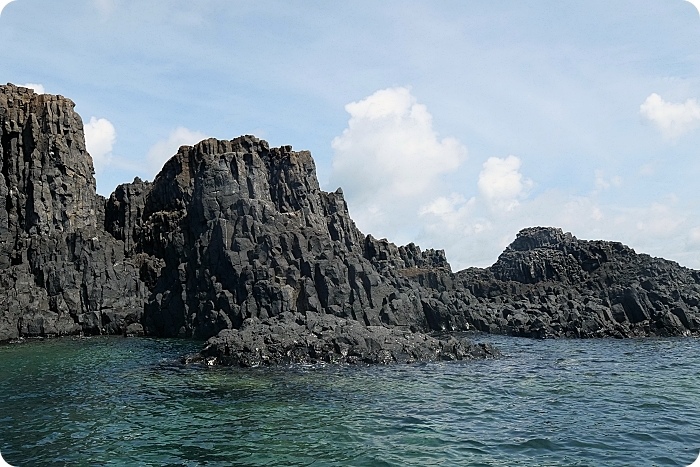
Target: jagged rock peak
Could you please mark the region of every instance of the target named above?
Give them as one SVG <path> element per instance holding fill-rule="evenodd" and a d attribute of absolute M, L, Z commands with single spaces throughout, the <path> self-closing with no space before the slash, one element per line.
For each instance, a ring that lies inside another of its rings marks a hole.
<path fill-rule="evenodd" d="M 0 198 L 7 200 L 7 217 L 0 218 L 0 229 L 21 230 L 29 232 L 46 233 L 54 231 L 70 231 L 77 226 L 96 225 L 102 206 L 96 195 L 96 189 L 92 159 L 86 151 L 82 120 L 74 110 L 75 105 L 73 101 L 62 96 L 35 93 L 30 89 L 8 84 L 0 87 Z"/>
<path fill-rule="evenodd" d="M 139 277 L 139 264 L 124 261 L 124 245 L 104 231 L 104 199 L 96 193 L 92 159 L 86 150 L 82 120 L 74 110 L 75 104 L 69 99 L 60 96 L 37 94 L 33 90 L 8 84 L 0 87 L 0 227 L 0 325 L 0 341 L 25 336 L 40 336 L 85 333 L 91 334 L 124 332 L 130 325 L 132 331 L 138 328 L 147 291 Z"/>
<path fill-rule="evenodd" d="M 523 251 L 544 247 L 559 247 L 565 244 L 569 244 L 577 240 L 572 234 L 568 232 L 564 233 L 562 229 L 551 227 L 541 227 L 531 227 L 522 229 L 516 236 L 516 239 L 506 248 L 510 250 Z"/>
<path fill-rule="evenodd" d="M 36 93 L 35 89 L 15 85 L 11 83 L 8 83 L 4 85 L 0 85 L 0 94 L 4 94 L 10 96 L 26 96 L 30 99 L 37 98 L 39 102 L 61 101 L 69 103 L 73 107 L 75 106 L 74 102 L 70 99 L 61 95 L 43 94 Z"/>
<path fill-rule="evenodd" d="M 449 357 L 463 351 L 450 344 L 434 342 L 419 332 L 476 330 L 536 337 L 560 336 L 591 337 L 595 336 L 700 335 L 700 272 L 680 267 L 675 263 L 642 255 L 617 242 L 579 240 L 558 228 L 535 227 L 522 230 L 491 268 L 452 272 L 442 250 L 421 250 L 414 244 L 399 246 L 361 234 L 350 217 L 341 189 L 329 194 L 320 189 L 313 160 L 309 151 L 293 151 L 290 145 L 272 149 L 267 142 L 249 135 L 229 140 L 208 139 L 194 145 L 181 147 L 151 183 L 137 179 L 116 189 L 107 202 L 96 193 L 91 159 L 85 148 L 83 125 L 71 101 L 60 96 L 40 95 L 29 89 L 0 85 L 0 244 L 0 341 L 26 336 L 114 333 L 209 337 L 222 333 L 210 349 L 223 357 L 235 350 L 246 361 L 278 356 L 285 361 L 291 352 L 302 361 L 366 358 L 372 361 L 423 359 L 438 348 Z M 405 339 L 421 343 L 414 353 L 405 350 L 414 345 Z"/>
<path fill-rule="evenodd" d="M 581 281 L 584 275 L 598 268 L 609 261 L 616 261 L 626 265 L 637 257 L 635 251 L 619 242 L 579 240 L 570 233 L 564 232 L 559 228 L 545 227 L 532 227 L 523 229 L 518 233 L 516 239 L 505 249 L 496 262 L 490 269 L 498 279 L 529 283 L 551 280 L 567 283 Z"/>
<path fill-rule="evenodd" d="M 272 149 L 267 142 L 250 135 L 246 135 L 230 140 L 206 139 L 192 146 L 183 146 L 165 165 L 154 181 L 153 202 L 160 207 L 180 208 L 182 202 L 187 203 L 198 193 L 210 193 L 209 197 L 222 201 L 229 201 L 231 197 L 260 200 L 273 203 L 279 212 L 299 211 L 306 207 L 317 214 L 322 211 L 320 193 L 314 161 L 308 151 L 295 152 L 290 145 Z M 342 199 L 342 193 L 337 195 Z"/>

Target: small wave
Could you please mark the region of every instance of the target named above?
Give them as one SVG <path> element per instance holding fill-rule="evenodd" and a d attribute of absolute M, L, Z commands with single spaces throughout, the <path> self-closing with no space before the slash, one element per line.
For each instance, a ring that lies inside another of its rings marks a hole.
<path fill-rule="evenodd" d="M 646 433 L 636 433 L 632 432 L 634 433 L 629 433 L 626 435 L 628 438 L 646 443 L 653 443 L 657 441 L 656 437 L 650 434 Z"/>
<path fill-rule="evenodd" d="M 548 438 L 535 437 L 518 443 L 504 443 L 499 445 L 499 448 L 505 451 L 512 452 L 535 451 L 554 451 L 559 449 L 559 445 Z"/>

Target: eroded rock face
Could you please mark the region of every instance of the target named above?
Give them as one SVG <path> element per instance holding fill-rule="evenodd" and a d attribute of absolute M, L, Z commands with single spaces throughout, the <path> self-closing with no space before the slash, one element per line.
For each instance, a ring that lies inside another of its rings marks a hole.
<path fill-rule="evenodd" d="M 127 325 L 140 322 L 147 290 L 139 279 L 138 268 L 124 258 L 124 246 L 103 230 L 104 200 L 96 194 L 92 161 L 85 149 L 82 120 L 73 110 L 74 102 L 60 96 L 38 95 L 28 89 L 8 85 L 0 87 L 0 216 L 0 311 L 0 341 L 26 336 L 59 335 L 81 333 L 121 332 Z"/>
<path fill-rule="evenodd" d="M 0 87 L 0 145 L 2 158 L 0 194 L 6 201 L 0 219 L 0 234 L 23 232 L 30 234 L 50 234 L 54 232 L 70 232 L 77 228 L 98 227 L 98 214 L 103 208 L 96 195 L 92 161 L 85 149 L 82 120 L 73 110 L 74 102 L 60 96 L 38 95 L 28 89 L 9 85 Z"/>
<path fill-rule="evenodd" d="M 230 141 L 206 140 L 192 147 L 182 147 L 157 176 L 145 201 L 142 219 L 134 240 L 124 242 L 135 245 L 134 252 L 147 254 L 163 263 L 145 308 L 144 322 L 147 331 L 158 335 L 210 337 L 222 330 L 238 328 L 248 318 L 266 319 L 287 312 L 308 312 L 325 313 L 371 325 L 400 326 L 427 330 L 428 324 L 422 312 L 421 297 L 413 284 L 397 276 L 380 272 L 382 268 L 405 268 L 409 264 L 432 264 L 440 254 L 431 251 L 424 254 L 415 246 L 402 250 L 403 258 L 395 246 L 363 236 L 350 218 L 342 192 L 326 193 L 319 189 L 313 160 L 308 152 L 294 152 L 291 147 L 271 148 L 266 143 L 250 135 Z M 117 223 L 114 231 L 126 230 Z"/>
<path fill-rule="evenodd" d="M 470 268 L 455 275 L 456 289 L 445 296 L 437 320 L 462 326 L 468 324 L 481 331 L 533 337 L 617 337 L 697 335 L 700 331 L 700 273 L 680 266 L 674 262 L 637 253 L 620 243 L 603 241 L 582 241 L 559 229 L 536 227 L 522 230 L 493 266 L 486 269 Z"/>
<path fill-rule="evenodd" d="M 398 248 L 389 242 L 362 235 L 349 217 L 341 189 L 329 194 L 319 189 L 311 154 L 292 151 L 291 147 L 273 148 L 250 135 L 230 141 L 206 140 L 192 147 L 184 147 L 168 162 L 153 183 L 136 180 L 118 187 L 107 201 L 96 194 L 91 160 L 85 149 L 82 123 L 71 101 L 60 96 L 40 96 L 29 90 L 10 85 L 1 87 L 2 169 L 0 192 L 5 201 L 0 217 L 1 261 L 9 273 L 1 277 L 0 341 L 17 337 L 88 333 L 115 333 L 210 337 L 225 329 L 237 329 L 250 320 L 264 320 L 291 313 L 328 314 L 357 324 L 361 330 L 371 326 L 398 327 L 410 332 L 431 328 L 423 310 L 423 287 L 414 278 L 433 284 L 440 282 L 431 271 L 435 268 L 450 272 L 442 252 L 422 251 L 414 245 Z"/>
<path fill-rule="evenodd" d="M 96 194 L 91 158 L 85 149 L 82 123 L 70 100 L 8 85 L 0 87 L 0 287 L 0 342 L 18 337 L 86 333 L 118 333 L 213 338 L 204 355 L 224 363 L 249 364 L 290 361 L 402 361 L 431 359 L 436 355 L 471 355 L 467 345 L 436 341 L 421 333 L 473 330 L 533 337 L 569 337 L 675 335 L 700 334 L 700 273 L 664 260 L 642 255 L 617 242 L 581 241 L 557 228 L 525 228 L 489 269 L 470 268 L 453 274 L 442 250 L 422 250 L 413 243 L 402 247 L 361 233 L 351 219 L 341 189 L 328 194 L 319 188 L 311 154 L 288 147 L 274 148 L 250 135 L 228 141 L 212 139 L 180 148 L 152 183 L 139 180 L 119 186 L 107 200 Z M 320 321 L 329 332 L 316 329 Z M 245 355 L 257 347 L 262 353 Z"/>

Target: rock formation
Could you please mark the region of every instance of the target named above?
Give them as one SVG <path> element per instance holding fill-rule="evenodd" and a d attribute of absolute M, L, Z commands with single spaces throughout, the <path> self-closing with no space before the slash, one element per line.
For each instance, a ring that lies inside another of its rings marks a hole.
<path fill-rule="evenodd" d="M 399 361 L 460 358 L 488 354 L 489 350 L 424 335 L 429 332 L 474 330 L 537 337 L 575 337 L 697 334 L 700 327 L 700 274 L 669 261 L 643 256 L 618 243 L 580 241 L 556 228 L 524 229 L 491 268 L 452 272 L 443 251 L 423 250 L 413 244 L 399 246 L 361 234 L 350 217 L 341 189 L 329 194 L 319 188 L 311 153 L 293 151 L 291 147 L 272 148 L 264 141 L 248 135 L 229 141 L 209 139 L 192 146 L 182 146 L 151 183 L 138 180 L 119 186 L 107 200 L 96 194 L 91 160 L 85 149 L 82 124 L 70 100 L 9 85 L 0 87 L 0 200 L 0 264 L 5 272 L 0 279 L 0 341 L 26 336 L 115 333 L 212 338 L 202 356 L 225 363 L 258 364 L 297 361 Z"/>
<path fill-rule="evenodd" d="M 148 290 L 139 278 L 139 268 L 133 262 L 125 260 L 124 246 L 104 229 L 104 199 L 96 194 L 92 160 L 86 152 L 81 119 L 73 110 L 74 102 L 60 96 L 38 95 L 28 89 L 8 85 L 0 87 L 0 227 L 0 333 L 0 341 L 26 336 L 63 335 L 84 332 L 92 334 L 121 332 L 133 323 L 137 332 Z"/>
<path fill-rule="evenodd" d="M 256 318 L 247 319 L 239 330 L 226 329 L 207 342 L 207 346 L 197 355 L 189 358 L 195 361 L 247 367 L 263 365 L 274 365 L 296 363 L 350 363 L 383 364 L 396 362 L 407 363 L 443 360 L 457 360 L 494 357 L 500 355 L 492 346 L 481 344 L 477 345 L 449 336 L 433 337 L 423 333 L 404 330 L 399 327 L 367 326 L 355 320 L 342 318 L 328 314 L 320 314 L 310 311 L 302 313 L 285 312 L 263 321 Z"/>
<path fill-rule="evenodd" d="M 531 337 L 619 337 L 697 335 L 700 330 L 700 272 L 682 267 L 674 262 L 641 254 L 617 242 L 578 240 L 570 234 L 551 228 L 529 228 L 521 231 L 514 242 L 502 253 L 495 264 L 486 270 L 468 269 L 457 274 L 458 287 L 469 291 L 475 304 L 459 316 L 482 330 Z"/>

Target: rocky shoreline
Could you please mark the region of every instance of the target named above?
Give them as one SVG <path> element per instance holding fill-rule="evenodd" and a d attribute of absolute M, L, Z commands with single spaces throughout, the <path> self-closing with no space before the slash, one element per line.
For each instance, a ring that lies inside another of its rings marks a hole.
<path fill-rule="evenodd" d="M 688 336 L 700 333 L 700 272 L 636 252 L 618 242 L 584 241 L 555 228 L 536 227 L 522 230 L 493 266 L 453 272 L 442 250 L 422 250 L 414 244 L 400 246 L 360 233 L 350 217 L 341 189 L 328 193 L 320 190 L 311 153 L 286 146 L 275 148 L 250 135 L 228 141 L 211 139 L 178 150 L 152 182 L 138 180 L 118 186 L 107 200 L 96 193 L 92 161 L 85 148 L 82 120 L 74 111 L 74 103 L 63 96 L 42 95 L 9 84 L 0 88 L 0 200 L 0 265 L 5 273 L 0 276 L 0 342 L 31 336 L 121 334 L 209 339 L 199 359 L 204 361 L 245 366 L 291 362 L 396 362 L 488 357 L 494 351 L 448 337 L 430 337 L 433 333 L 471 330 L 536 338 L 591 337 Z"/>
<path fill-rule="evenodd" d="M 341 364 L 380 364 L 467 360 L 499 357 L 501 352 L 489 344 L 475 344 L 449 335 L 437 337 L 396 327 L 376 326 L 366 326 L 359 322 L 330 315 L 311 312 L 301 313 L 285 312 L 272 318 L 262 321 L 256 318 L 248 318 L 239 329 L 226 329 L 208 340 L 204 349 L 198 354 L 188 358 L 186 362 L 203 362 L 209 365 L 221 364 L 231 366 L 251 367 L 275 365 L 336 363 Z"/>

